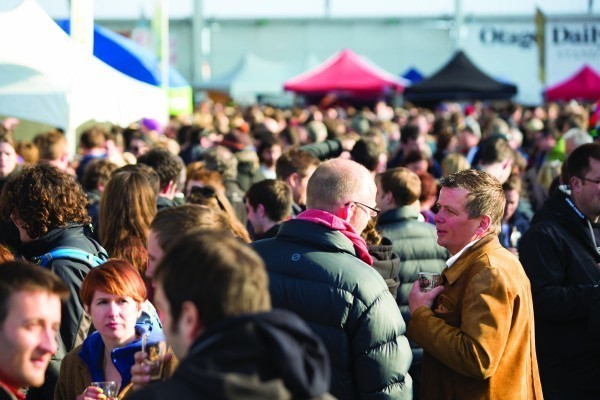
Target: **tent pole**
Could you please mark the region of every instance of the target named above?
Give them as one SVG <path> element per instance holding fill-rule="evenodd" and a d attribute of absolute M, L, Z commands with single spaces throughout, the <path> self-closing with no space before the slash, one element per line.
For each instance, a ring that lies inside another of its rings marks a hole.
<path fill-rule="evenodd" d="M 70 36 L 75 42 L 79 43 L 86 53 L 93 54 L 94 44 L 94 0 L 70 0 Z"/>
<path fill-rule="evenodd" d="M 161 79 L 161 86 L 165 93 L 168 103 L 169 99 L 169 80 L 170 58 L 169 22 L 169 15 L 168 0 L 156 0 L 155 2 L 154 29 L 155 37 L 158 43 L 157 49 L 157 54 L 160 61 Z"/>
<path fill-rule="evenodd" d="M 462 4 L 462 0 L 455 0 L 455 14 L 453 31 L 454 47 L 454 52 L 461 50 L 464 46 L 464 39 L 466 35 L 466 28 L 464 22 L 464 14 Z"/>
<path fill-rule="evenodd" d="M 202 0 L 194 0 L 193 4 L 192 25 L 192 30 L 193 34 L 192 39 L 192 57 L 193 79 L 192 86 L 197 87 L 203 82 L 202 70 L 205 60 L 202 43 L 203 32 L 205 25 Z"/>

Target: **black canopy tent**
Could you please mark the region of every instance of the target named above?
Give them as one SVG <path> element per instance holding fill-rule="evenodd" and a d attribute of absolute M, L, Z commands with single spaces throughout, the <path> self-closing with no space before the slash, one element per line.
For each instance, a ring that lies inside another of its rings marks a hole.
<path fill-rule="evenodd" d="M 419 103 L 433 102 L 447 100 L 492 100 L 509 99 L 517 93 L 517 89 L 515 85 L 498 81 L 492 78 L 478 68 L 462 51 L 458 51 L 448 63 L 430 77 L 405 89 L 404 99 L 412 102 Z"/>

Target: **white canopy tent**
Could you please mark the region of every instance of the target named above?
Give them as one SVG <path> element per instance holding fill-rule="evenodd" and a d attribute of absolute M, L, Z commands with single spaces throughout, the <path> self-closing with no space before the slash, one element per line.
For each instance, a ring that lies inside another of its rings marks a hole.
<path fill-rule="evenodd" d="M 34 0 L 24 0 L 15 9 L 0 13 L 0 64 L 0 114 L 48 124 L 65 129 L 72 149 L 75 145 L 75 128 L 88 121 L 108 122 L 124 126 L 145 117 L 165 122 L 167 118 L 166 96 L 162 90 L 126 76 L 84 51 L 67 35 L 56 24 Z"/>
<path fill-rule="evenodd" d="M 251 53 L 247 53 L 240 60 L 237 65 L 228 72 L 209 81 L 201 84 L 199 88 L 205 90 L 213 90 L 227 93 L 235 100 L 242 103 L 251 103 L 256 101 L 257 95 L 276 96 L 285 96 L 289 97 L 291 102 L 291 96 L 284 93 L 283 86 L 284 82 L 302 71 L 285 62 L 271 61 L 260 57 Z M 319 64 L 318 59 L 312 53 L 306 58 L 305 65 L 306 68 L 312 68 Z"/>

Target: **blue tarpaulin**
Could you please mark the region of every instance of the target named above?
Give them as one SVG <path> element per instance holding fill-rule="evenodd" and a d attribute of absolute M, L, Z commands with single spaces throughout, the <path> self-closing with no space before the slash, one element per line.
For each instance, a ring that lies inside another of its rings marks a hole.
<path fill-rule="evenodd" d="M 403 74 L 400 76 L 408 80 L 413 84 L 417 83 L 423 80 L 424 78 L 423 74 L 415 68 L 410 68 Z"/>
<path fill-rule="evenodd" d="M 94 24 L 94 55 L 98 58 L 122 73 L 143 82 L 156 86 L 161 86 L 161 80 L 160 63 L 157 57 L 150 51 L 144 48 L 133 41 L 115 32 Z M 175 68 L 171 67 L 169 73 L 169 86 L 174 88 L 191 85 L 186 80 Z M 70 20 L 61 20 L 56 22 L 64 31 L 70 34 Z"/>

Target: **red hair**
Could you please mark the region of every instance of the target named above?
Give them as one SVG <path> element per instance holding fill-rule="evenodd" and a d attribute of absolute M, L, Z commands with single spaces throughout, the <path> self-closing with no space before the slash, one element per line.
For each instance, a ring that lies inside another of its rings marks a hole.
<path fill-rule="evenodd" d="M 94 294 L 98 290 L 110 294 L 130 297 L 136 301 L 142 303 L 147 299 L 147 291 L 143 279 L 133 265 L 126 261 L 118 259 L 110 259 L 105 263 L 92 269 L 83 280 L 80 291 L 80 296 L 84 305 L 90 307 Z"/>

